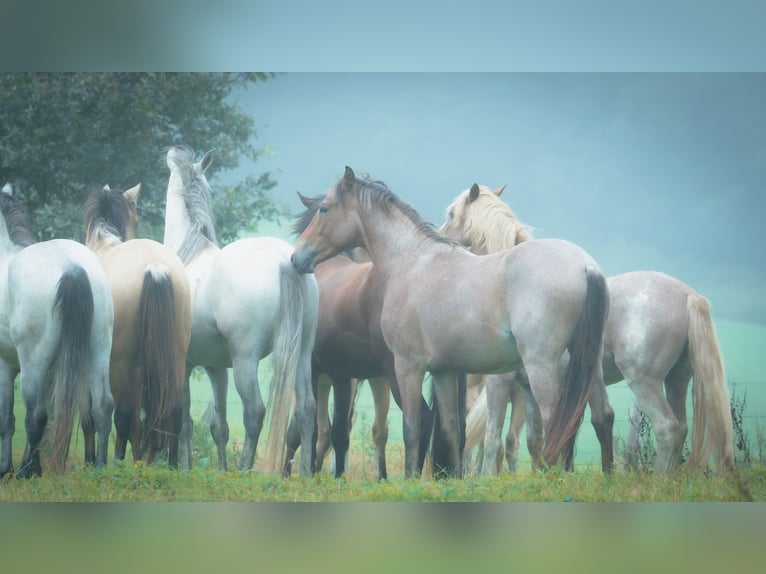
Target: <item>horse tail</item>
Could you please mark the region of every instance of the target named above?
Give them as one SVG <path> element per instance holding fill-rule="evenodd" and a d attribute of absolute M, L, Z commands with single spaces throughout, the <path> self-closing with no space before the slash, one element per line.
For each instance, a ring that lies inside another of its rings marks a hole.
<path fill-rule="evenodd" d="M 486 387 L 483 387 L 470 410 L 468 411 L 466 419 L 466 435 L 465 450 L 467 451 L 483 443 L 485 434 L 488 415 Z"/>
<path fill-rule="evenodd" d="M 303 278 L 288 261 L 279 267 L 280 299 L 272 343 L 272 357 L 273 373 L 269 391 L 267 415 L 268 422 L 267 449 L 268 454 L 267 465 L 271 473 L 278 473 L 285 454 L 285 441 L 300 357 L 302 349 L 304 312 L 307 295 Z"/>
<path fill-rule="evenodd" d="M 179 406 L 179 380 L 177 374 L 176 354 L 177 342 L 174 289 L 172 278 L 168 269 L 162 264 L 146 266 L 138 309 L 138 332 L 141 339 L 140 355 L 139 359 L 143 369 L 143 386 L 141 390 L 142 404 L 145 414 L 140 450 L 142 456 L 152 440 L 158 437 L 157 433 L 168 432 L 166 420 L 171 411 Z M 154 444 L 157 448 L 163 443 L 161 434 Z"/>
<path fill-rule="evenodd" d="M 691 294 L 686 301 L 689 318 L 688 344 L 690 360 L 693 372 L 693 408 L 694 414 L 691 452 L 687 463 L 693 467 L 706 466 L 712 452 L 718 471 L 734 470 L 733 438 L 733 427 L 730 406 L 730 397 L 724 374 L 723 362 L 714 326 L 711 317 L 709 300 L 697 294 Z"/>
<path fill-rule="evenodd" d="M 81 266 L 74 264 L 65 269 L 59 280 L 53 306 L 58 312 L 61 319 L 61 339 L 53 383 L 52 403 L 54 420 L 51 448 L 51 465 L 54 470 L 62 473 L 65 469 L 74 421 L 75 413 L 81 405 L 86 404 L 88 385 L 84 375 L 85 365 L 89 357 L 94 309 L 93 293 L 87 272 Z"/>
<path fill-rule="evenodd" d="M 602 357 L 604 329 L 608 312 L 609 296 L 604 275 L 598 270 L 588 265 L 586 269 L 586 295 L 581 314 L 575 327 L 569 349 L 570 358 L 565 370 L 562 390 L 546 427 L 546 442 L 543 455 L 547 465 L 556 464 L 563 456 L 565 460 L 572 456 L 576 435 L 583 418 L 585 408 L 596 383 Z"/>

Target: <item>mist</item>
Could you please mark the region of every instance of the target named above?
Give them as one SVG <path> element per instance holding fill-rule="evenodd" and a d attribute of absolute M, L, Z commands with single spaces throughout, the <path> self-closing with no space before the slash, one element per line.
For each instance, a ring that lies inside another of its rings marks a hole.
<path fill-rule="evenodd" d="M 523 222 L 533 227 L 535 237 L 559 237 L 580 244 L 598 261 L 607 275 L 650 268 L 678 277 L 711 300 L 715 318 L 766 325 L 766 253 L 761 222 L 766 209 L 766 74 L 679 74 L 289 73 L 256 85 L 235 98 L 255 118 L 259 143 L 268 150 L 257 162 L 240 168 L 253 174 L 272 170 L 278 183 L 272 196 L 296 213 L 302 209 L 295 191 L 311 196 L 323 193 L 341 177 L 345 166 L 384 182 L 428 221 L 441 225 L 447 205 L 474 182 L 494 187 L 508 184 L 503 197 Z"/>

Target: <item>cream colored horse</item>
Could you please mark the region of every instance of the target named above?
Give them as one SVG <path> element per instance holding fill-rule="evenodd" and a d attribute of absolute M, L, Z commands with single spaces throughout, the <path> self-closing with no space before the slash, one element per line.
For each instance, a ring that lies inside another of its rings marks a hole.
<path fill-rule="evenodd" d="M 116 430 L 115 457 L 120 460 L 125 458 L 127 440 L 131 442 L 134 461 L 145 455 L 150 464 L 158 451 L 167 442 L 169 446 L 168 462 L 170 466 L 177 467 L 179 440 L 183 410 L 190 407 L 184 404 L 185 360 L 191 333 L 191 305 L 189 281 L 180 259 L 162 244 L 152 240 L 135 238 L 137 217 L 136 203 L 140 190 L 140 184 L 124 192 L 113 191 L 107 186 L 90 194 L 83 208 L 86 231 L 86 244 L 96 255 L 104 268 L 110 284 L 115 310 L 114 335 L 110 363 L 110 384 L 115 403 L 114 419 Z M 188 453 L 191 445 L 182 445 L 182 452 Z M 143 423 L 140 417 L 142 408 L 145 413 Z"/>
<path fill-rule="evenodd" d="M 691 453 L 688 462 L 692 466 L 706 466 L 712 454 L 718 470 L 725 471 L 733 468 L 732 422 L 729 405 L 729 394 L 724 375 L 722 359 L 710 313 L 709 302 L 679 280 L 659 272 L 641 271 L 609 277 L 610 305 L 604 344 L 604 376 L 607 385 L 625 379 L 635 396 L 637 406 L 651 420 L 657 441 L 656 474 L 668 474 L 679 466 L 684 440 L 687 434 L 686 399 L 689 380 L 694 377 L 693 407 L 694 411 Z M 499 197 L 505 187 L 493 192 L 488 187 L 475 185 L 462 192 L 448 208 L 448 219 L 441 231 L 477 253 L 490 253 L 511 248 L 529 240 L 532 233 L 519 222 L 514 213 Z M 493 398 L 480 401 L 468 416 L 467 447 L 476 443 L 476 432 L 482 419 L 487 420 L 484 436 L 483 473 L 495 472 L 502 424 L 510 391 L 517 382 L 512 376 L 493 375 L 486 378 L 486 392 Z M 511 426 L 507 443 L 510 469 L 514 463 L 523 413 L 523 395 L 517 393 L 513 402 L 513 416 L 520 415 Z M 539 423 L 535 422 L 527 433 L 533 464 L 539 461 Z"/>

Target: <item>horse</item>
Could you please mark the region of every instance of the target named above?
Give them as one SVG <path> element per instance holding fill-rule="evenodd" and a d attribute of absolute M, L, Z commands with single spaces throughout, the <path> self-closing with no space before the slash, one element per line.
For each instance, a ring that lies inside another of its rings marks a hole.
<path fill-rule="evenodd" d="M 21 372 L 21 391 L 25 407 L 26 444 L 21 465 L 15 476 L 22 478 L 42 475 L 40 448 L 47 425 L 51 448 L 50 463 L 54 472 L 65 472 L 75 415 L 79 412 L 84 438 L 84 463 L 101 467 L 106 464 L 109 435 L 112 423 L 113 401 L 109 385 L 109 362 L 114 317 L 111 295 L 106 277 L 96 257 L 82 244 L 67 239 L 56 239 L 38 243 L 30 229 L 24 207 L 13 195 L 11 186 L 7 183 L 0 193 L 0 352 L 0 438 L 2 446 L 0 461 L 0 477 L 13 473 L 12 436 L 15 430 L 14 405 L 14 378 Z"/>
<path fill-rule="evenodd" d="M 406 476 L 411 479 L 419 475 L 417 455 L 420 436 L 419 410 L 424 374 L 430 372 L 452 476 L 462 476 L 457 373 L 507 372 L 525 365 L 546 426 L 545 460 L 550 464 L 571 460 L 575 437 L 586 403 L 595 389 L 605 397 L 601 369 L 603 332 L 608 301 L 605 279 L 595 261 L 577 245 L 561 240 L 536 240 L 517 250 L 480 257 L 468 252 L 453 241 L 438 234 L 417 212 L 380 182 L 357 177 L 350 167 L 324 197 L 314 218 L 296 242 L 291 262 L 302 273 L 313 273 L 317 264 L 347 249 L 363 245 L 371 257 L 382 296 L 380 324 L 383 340 L 394 356 L 395 373 L 402 400 Z M 558 361 L 567 347 L 575 359 L 570 361 L 563 384 L 559 384 Z M 604 454 L 604 469 L 611 469 L 611 450 Z"/>
<path fill-rule="evenodd" d="M 83 206 L 86 246 L 96 254 L 107 275 L 111 289 L 115 313 L 113 342 L 110 359 L 110 385 L 115 404 L 114 421 L 116 430 L 115 459 L 125 459 L 127 441 L 130 440 L 134 460 L 140 460 L 146 452 L 146 463 L 151 463 L 168 436 L 168 466 L 178 467 L 179 438 L 181 427 L 183 403 L 186 364 L 185 359 L 191 334 L 191 305 L 189 279 L 178 256 L 160 243 L 149 239 L 134 238 L 138 217 L 136 204 L 141 188 L 139 184 L 123 192 L 104 187 L 93 191 L 87 198 Z M 184 467 L 189 468 L 191 444 L 182 445 Z M 142 408 L 145 414 L 143 423 L 140 418 Z"/>
<path fill-rule="evenodd" d="M 296 399 L 295 415 L 301 438 L 302 453 L 311 453 L 316 415 L 316 404 L 311 388 L 311 358 L 318 317 L 318 287 L 313 275 L 301 275 L 291 266 L 292 245 L 275 237 L 243 238 L 222 247 L 218 247 L 211 206 L 211 191 L 204 173 L 211 161 L 210 151 L 196 162 L 192 149 L 174 146 L 167 151 L 166 162 L 170 172 L 166 197 L 165 225 L 163 243 L 179 256 L 189 275 L 192 300 L 192 331 L 187 358 L 187 381 L 195 365 L 204 366 L 211 382 L 213 396 L 207 413 L 221 468 L 227 470 L 226 449 L 229 433 L 226 417 L 227 368 L 233 367 L 234 383 L 242 401 L 246 436 L 239 464 L 241 471 L 252 468 L 267 409 L 259 389 L 258 372 L 259 360 L 271 354 L 274 374 L 269 389 L 268 468 L 275 473 L 280 472 L 293 391 Z M 302 455 L 300 471 L 303 476 L 311 474 L 311 457 Z M 181 430 L 184 437 L 191 437 L 192 423 L 190 416 L 186 416 Z"/>
<path fill-rule="evenodd" d="M 708 300 L 674 277 L 654 271 L 635 271 L 607 278 L 610 304 L 605 334 L 603 368 L 606 385 L 625 380 L 635 396 L 636 405 L 651 421 L 657 441 L 657 455 L 654 470 L 655 475 L 666 475 L 675 471 L 681 463 L 683 443 L 687 435 L 686 398 L 690 378 L 694 380 L 693 405 L 694 416 L 691 451 L 687 464 L 693 468 L 707 465 L 712 455 L 717 468 L 724 472 L 734 468 L 731 414 L 721 352 L 716 337 Z M 447 220 L 441 231 L 478 254 L 520 248 L 532 238 L 529 229 L 519 222 L 513 210 L 500 199 L 504 186 L 496 191 L 476 184 L 462 192 L 447 209 Z M 524 379 L 494 375 L 486 380 L 486 391 L 496 396 L 476 405 L 487 410 L 483 472 L 490 473 L 497 469 L 494 463 L 500 444 L 499 438 L 510 391 Z M 512 408 L 514 416 L 518 408 L 521 421 L 511 425 L 507 441 L 513 461 L 524 416 L 538 416 L 527 404 L 524 408 L 517 393 Z M 539 423 L 528 429 L 528 444 L 535 467 L 539 464 Z M 473 435 L 473 420 L 469 414 L 469 436 Z"/>
<path fill-rule="evenodd" d="M 321 469 L 321 462 L 329 446 L 326 436 L 330 435 L 335 457 L 335 475 L 340 476 L 344 471 L 349 442 L 351 407 L 351 389 L 357 385 L 359 379 L 368 379 L 372 391 L 375 409 L 375 418 L 372 430 L 379 478 L 387 479 L 385 449 L 388 436 L 387 416 L 389 408 L 389 387 L 397 404 L 401 406 L 401 398 L 393 366 L 394 357 L 384 342 L 380 326 L 380 312 L 383 296 L 377 276 L 378 272 L 369 260 L 359 262 L 358 251 L 354 259 L 342 253 L 317 265 L 314 272 L 319 288 L 320 301 L 318 326 L 312 359 L 312 375 L 317 398 L 317 425 L 316 470 Z M 305 230 L 320 208 L 321 197 L 310 198 L 298 194 L 306 210 L 297 217 L 292 231 L 298 236 Z M 421 399 L 420 410 L 422 434 L 418 456 L 418 468 L 423 467 L 431 431 L 431 411 L 425 400 Z M 285 472 L 289 474 L 289 461 L 298 446 L 294 432 L 289 434 Z M 334 392 L 334 407 L 333 422 L 331 426 L 326 415 L 330 388 Z"/>

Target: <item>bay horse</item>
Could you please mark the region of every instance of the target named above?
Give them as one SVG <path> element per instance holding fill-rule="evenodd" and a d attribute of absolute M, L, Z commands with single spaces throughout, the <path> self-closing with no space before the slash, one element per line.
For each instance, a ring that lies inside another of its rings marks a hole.
<path fill-rule="evenodd" d="M 317 422 L 318 430 L 315 471 L 321 469 L 321 462 L 328 448 L 328 434 L 335 454 L 335 475 L 339 476 L 345 471 L 345 460 L 349 445 L 352 385 L 358 384 L 358 379 L 367 379 L 371 387 L 375 409 L 375 418 L 372 430 L 380 479 L 387 478 L 385 450 L 388 435 L 387 416 L 389 408 L 389 387 L 397 404 L 401 406 L 401 397 L 395 376 L 393 355 L 386 345 L 380 327 L 380 315 L 383 297 L 377 270 L 370 261 L 358 261 L 342 253 L 316 265 L 314 272 L 319 288 L 319 314 L 317 332 L 312 358 L 312 377 L 317 398 Z M 306 210 L 297 216 L 292 231 L 298 236 L 306 229 L 320 208 L 321 197 L 310 198 L 298 194 Z M 431 409 L 421 397 L 420 411 L 422 433 L 418 455 L 418 467 L 422 470 L 431 432 Z M 298 445 L 294 431 L 289 433 L 285 471 L 289 473 L 289 462 Z M 329 424 L 327 413 L 330 389 L 334 396 L 333 423 Z"/>
<path fill-rule="evenodd" d="M 213 219 L 210 188 L 204 173 L 211 161 L 210 151 L 196 162 L 192 149 L 174 146 L 167 151 L 166 160 L 170 173 L 166 197 L 165 227 L 163 243 L 179 256 L 189 275 L 192 300 L 192 332 L 187 358 L 187 381 L 195 365 L 204 366 L 211 381 L 213 396 L 208 411 L 211 433 L 216 444 L 220 468 L 227 469 L 226 446 L 230 434 L 225 412 L 229 367 L 233 367 L 234 383 L 243 403 L 243 418 L 246 435 L 239 464 L 241 471 L 252 468 L 259 438 L 267 411 L 259 386 L 258 367 L 261 359 L 271 354 L 273 369 L 268 402 L 270 419 L 267 438 L 268 466 L 271 472 L 279 473 L 284 459 L 285 439 L 293 391 L 296 399 L 295 415 L 301 438 L 302 453 L 311 453 L 316 415 L 316 404 L 311 388 L 311 358 L 318 316 L 318 291 L 315 276 L 298 274 L 290 263 L 293 247 L 283 240 L 272 237 L 250 237 L 237 240 L 222 248 L 218 246 Z M 300 474 L 311 474 L 311 457 L 301 455 Z M 183 437 L 191 437 L 192 421 L 184 410 Z"/>
<path fill-rule="evenodd" d="M 595 387 L 603 386 L 601 367 L 603 334 L 608 296 L 604 277 L 595 261 L 577 245 L 561 240 L 538 240 L 511 251 L 480 257 L 472 254 L 436 232 L 417 212 L 380 182 L 357 177 L 350 167 L 327 193 L 312 221 L 296 242 L 292 260 L 298 272 L 313 273 L 317 264 L 349 248 L 363 246 L 371 256 L 382 295 L 380 326 L 383 339 L 393 354 L 395 373 L 402 400 L 406 476 L 411 479 L 419 474 L 417 455 L 420 436 L 419 408 L 424 374 L 430 371 L 453 476 L 462 475 L 457 373 L 507 372 L 525 366 L 546 426 L 545 460 L 550 464 L 571 460 L 575 436 L 586 404 Z M 572 356 L 562 385 L 559 381 L 558 363 L 567 347 Z M 611 450 L 603 456 L 604 469 L 612 469 Z"/>
<path fill-rule="evenodd" d="M 147 463 L 151 463 L 167 437 L 169 466 L 178 467 L 178 451 L 183 409 L 190 406 L 183 403 L 184 392 L 186 363 L 185 359 L 191 334 L 191 305 L 189 279 L 178 256 L 160 243 L 149 239 L 135 238 L 138 216 L 136 204 L 141 188 L 139 184 L 123 192 L 105 187 L 92 191 L 83 205 L 86 246 L 96 254 L 109 280 L 114 306 L 114 332 L 110 363 L 110 383 L 115 406 L 114 419 L 116 431 L 115 459 L 125 459 L 127 441 L 130 440 L 134 460 L 141 460 L 145 454 Z M 182 446 L 184 465 L 188 469 L 190 444 Z"/>
<path fill-rule="evenodd" d="M 0 438 L 2 446 L 0 477 L 13 473 L 12 436 L 15 430 L 14 406 L 14 378 L 21 373 L 21 391 L 25 408 L 26 445 L 17 477 L 26 478 L 42 474 L 40 448 L 47 425 L 51 449 L 51 468 L 57 472 L 65 471 L 75 415 L 79 412 L 84 437 L 85 463 L 101 467 L 107 463 L 108 439 L 112 424 L 113 401 L 109 385 L 109 355 L 112 344 L 113 308 L 108 281 L 95 255 L 84 246 L 71 240 L 57 239 L 38 243 L 30 230 L 25 208 L 13 195 L 11 186 L 7 183 L 0 193 L 0 359 Z"/>
<path fill-rule="evenodd" d="M 609 277 L 610 306 L 605 333 L 603 370 L 606 385 L 625 380 L 635 396 L 636 405 L 651 421 L 657 441 L 657 454 L 654 471 L 655 475 L 668 475 L 681 464 L 683 444 L 687 434 L 686 399 L 690 378 L 694 379 L 692 442 L 688 465 L 692 467 L 707 466 L 712 455 L 718 470 L 727 471 L 734 468 L 731 414 L 722 358 L 707 299 L 676 278 L 654 271 L 636 271 Z M 493 192 L 489 187 L 476 185 L 462 192 L 447 209 L 447 220 L 441 231 L 478 254 L 519 248 L 531 239 L 530 230 L 519 222 L 513 210 L 500 199 L 504 187 Z M 487 409 L 483 472 L 493 472 L 509 393 L 523 378 L 494 375 L 486 378 L 486 389 L 493 397 L 476 406 Z M 506 443 L 514 460 L 524 416 L 538 416 L 517 395 L 512 407 L 514 414 L 519 410 L 519 418 L 511 426 Z M 528 431 L 528 444 L 535 465 L 540 457 L 539 424 L 534 423 Z M 473 420 L 469 414 L 469 437 L 474 436 Z"/>

